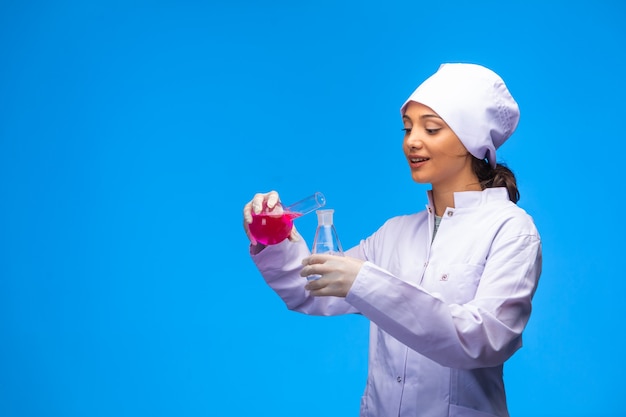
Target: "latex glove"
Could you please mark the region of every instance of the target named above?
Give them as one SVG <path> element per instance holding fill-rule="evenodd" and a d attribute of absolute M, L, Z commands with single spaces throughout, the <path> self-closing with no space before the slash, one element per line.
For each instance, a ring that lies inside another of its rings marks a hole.
<path fill-rule="evenodd" d="M 300 273 L 301 276 L 306 277 L 313 275 L 322 275 L 319 279 L 309 281 L 305 287 L 313 296 L 332 296 L 345 297 L 348 293 L 362 266 L 365 261 L 358 259 L 349 257 L 323 254 L 315 254 L 302 260 L 303 267 Z"/>
<path fill-rule="evenodd" d="M 252 223 L 252 213 L 258 214 L 265 208 L 278 214 L 282 213 L 282 205 L 279 204 L 280 200 L 278 192 L 274 191 L 271 191 L 267 193 L 257 193 L 250 202 L 245 205 L 243 209 L 243 226 L 246 234 L 252 245 L 258 246 L 259 250 L 265 247 L 265 245 L 258 243 L 251 234 L 249 228 L 249 224 Z M 294 226 L 291 231 L 288 239 L 293 242 L 297 241 L 301 239 L 300 235 Z"/>

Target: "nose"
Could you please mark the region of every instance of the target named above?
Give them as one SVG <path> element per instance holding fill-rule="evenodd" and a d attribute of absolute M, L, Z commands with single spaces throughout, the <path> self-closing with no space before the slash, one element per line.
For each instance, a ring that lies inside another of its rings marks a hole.
<path fill-rule="evenodd" d="M 405 133 L 404 141 L 405 147 L 409 149 L 419 149 L 423 146 L 423 142 L 417 130 L 418 129 L 411 129 L 411 131 L 406 134 Z"/>

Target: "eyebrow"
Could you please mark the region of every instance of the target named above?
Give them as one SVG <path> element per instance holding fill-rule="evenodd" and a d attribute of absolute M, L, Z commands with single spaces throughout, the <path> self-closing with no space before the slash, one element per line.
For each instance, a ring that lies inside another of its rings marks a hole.
<path fill-rule="evenodd" d="M 434 118 L 438 119 L 443 120 L 441 117 L 435 114 L 423 114 L 425 115 L 420 115 L 419 118 L 422 119 Z M 405 114 L 406 115 L 403 115 L 402 119 L 408 119 L 409 121 L 413 121 L 412 120 L 410 117 Z"/>

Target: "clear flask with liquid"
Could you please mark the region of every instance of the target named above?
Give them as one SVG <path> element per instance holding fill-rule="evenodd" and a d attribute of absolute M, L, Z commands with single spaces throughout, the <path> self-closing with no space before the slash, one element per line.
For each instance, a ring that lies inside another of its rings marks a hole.
<path fill-rule="evenodd" d="M 312 254 L 327 254 L 339 256 L 344 256 L 343 250 L 334 225 L 333 219 L 334 209 L 325 209 L 323 210 L 317 210 L 318 224 L 315 235 L 312 250 Z M 306 278 L 309 280 L 314 280 L 322 277 L 319 275 L 311 275 Z"/>
<path fill-rule="evenodd" d="M 317 210 L 318 223 L 313 244 L 312 253 L 317 254 L 327 254 L 343 256 L 343 250 L 337 233 L 334 224 L 333 219 L 334 209 L 325 209 L 323 210 Z"/>

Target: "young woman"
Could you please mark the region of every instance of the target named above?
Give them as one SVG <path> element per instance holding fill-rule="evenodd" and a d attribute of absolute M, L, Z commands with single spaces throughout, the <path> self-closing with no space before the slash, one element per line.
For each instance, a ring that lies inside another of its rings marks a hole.
<path fill-rule="evenodd" d="M 500 77 L 487 68 L 472 64 L 444 64 L 413 93 L 400 109 L 405 132 L 403 148 L 414 182 L 431 184 L 426 211 L 390 219 L 376 232 L 346 252 L 346 256 L 311 255 L 307 246 L 294 229 L 288 240 L 266 247 L 256 242 L 249 232 L 253 212 L 258 213 L 264 205 L 271 208 L 280 201 L 275 191 L 256 195 L 244 208 L 244 228 L 251 241 L 251 255 L 263 277 L 293 311 L 315 315 L 362 314 L 371 321 L 368 379 L 361 403 L 361 416 L 433 416 L 508 416 L 503 379 L 503 365 L 522 345 L 522 332 L 528 322 L 532 300 L 541 271 L 541 242 L 532 218 L 516 204 L 519 196 L 514 175 L 508 168 L 496 163 L 496 150 L 511 136 L 519 120 L 518 106 Z M 322 275 L 318 280 L 306 280 L 309 275 Z"/>

